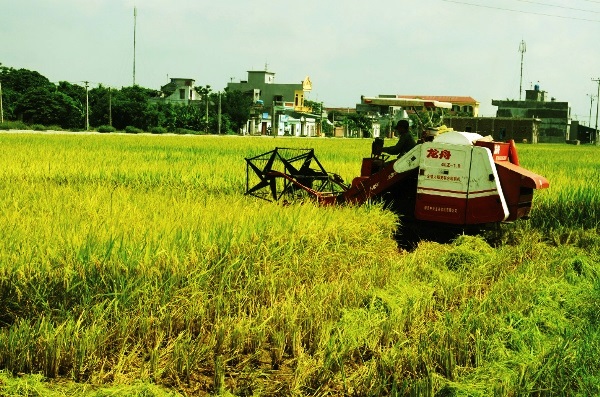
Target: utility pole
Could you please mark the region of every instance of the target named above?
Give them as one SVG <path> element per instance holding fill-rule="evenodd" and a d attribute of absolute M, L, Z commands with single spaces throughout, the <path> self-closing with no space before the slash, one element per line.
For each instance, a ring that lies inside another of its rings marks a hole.
<path fill-rule="evenodd" d="M 137 13 L 137 9 L 134 5 L 134 22 L 133 43 L 133 86 L 137 85 L 136 84 L 135 73 L 136 75 L 136 31 Z"/>
<path fill-rule="evenodd" d="M 2 90 L 1 81 L 0 83 L 0 123 L 2 123 L 4 122 L 3 115 L 2 95 Z"/>
<path fill-rule="evenodd" d="M 319 110 L 320 108 L 319 115 L 320 119 L 319 122 L 319 136 L 320 136 L 324 135 L 323 128 L 323 102 L 320 102 L 320 105 Z"/>
<path fill-rule="evenodd" d="M 522 89 L 523 69 L 523 62 L 524 54 L 526 51 L 526 44 L 524 40 L 523 39 L 520 43 L 519 47 L 519 51 L 521 54 L 521 60 L 520 79 L 519 97 L 519 101 L 521 100 L 522 94 Z"/>
<path fill-rule="evenodd" d="M 88 86 L 89 82 L 88 81 L 84 81 L 86 90 L 86 131 L 90 130 L 89 129 L 89 103 Z"/>
<path fill-rule="evenodd" d="M 589 114 L 588 127 L 592 128 L 591 127 L 591 122 L 592 108 L 594 100 L 595 97 L 596 99 L 596 96 L 592 94 L 585 94 L 590 97 L 590 107 Z"/>
<path fill-rule="evenodd" d="M 112 98 L 111 87 L 108 88 L 109 92 L 109 125 L 112 126 Z"/>
<path fill-rule="evenodd" d="M 205 101 L 206 101 L 205 106 L 205 132 L 208 133 L 209 121 L 209 99 L 210 99 L 209 95 L 211 91 L 210 85 L 206 85 L 203 89 Z"/>
<path fill-rule="evenodd" d="M 222 113 L 221 104 L 221 91 L 219 91 L 218 94 L 218 133 L 220 136 L 221 132 L 221 117 Z"/>
<path fill-rule="evenodd" d="M 596 145 L 600 145 L 599 138 L 598 124 L 598 120 L 599 106 L 600 100 L 597 100 L 596 116 L 595 125 L 595 143 Z M 592 78 L 592 81 L 597 82 L 598 86 L 597 98 L 600 99 L 600 78 Z"/>

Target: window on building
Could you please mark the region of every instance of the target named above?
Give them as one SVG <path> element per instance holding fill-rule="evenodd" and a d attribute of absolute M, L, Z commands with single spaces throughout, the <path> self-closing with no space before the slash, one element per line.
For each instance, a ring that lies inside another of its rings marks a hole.
<path fill-rule="evenodd" d="M 179 90 L 180 98 L 181 100 L 185 99 L 185 89 L 181 89 Z"/>

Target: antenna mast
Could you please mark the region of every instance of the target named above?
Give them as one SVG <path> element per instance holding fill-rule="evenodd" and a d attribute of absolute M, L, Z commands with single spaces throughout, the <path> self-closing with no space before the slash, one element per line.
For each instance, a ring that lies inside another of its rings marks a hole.
<path fill-rule="evenodd" d="M 133 86 L 137 85 L 136 84 L 135 76 L 136 70 L 136 30 L 137 12 L 137 8 L 138 7 L 134 6 L 134 22 L 133 43 Z"/>
<path fill-rule="evenodd" d="M 595 122 L 595 135 L 594 139 L 596 145 L 600 145 L 600 137 L 598 129 L 598 117 L 600 105 L 600 78 L 592 78 L 591 80 L 597 83 L 598 85 L 598 93 L 596 97 L 597 99 L 596 119 Z"/>
<path fill-rule="evenodd" d="M 522 94 L 522 89 L 523 69 L 523 62 L 524 54 L 526 51 L 526 44 L 524 40 L 523 39 L 520 43 L 519 47 L 519 51 L 521 54 L 521 60 L 520 79 L 519 98 L 519 100 L 521 100 Z"/>

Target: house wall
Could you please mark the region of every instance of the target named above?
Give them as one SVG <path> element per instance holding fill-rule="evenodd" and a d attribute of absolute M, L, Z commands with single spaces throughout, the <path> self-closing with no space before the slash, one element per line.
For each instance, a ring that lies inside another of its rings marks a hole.
<path fill-rule="evenodd" d="M 517 142 L 537 143 L 539 140 L 539 130 L 540 120 L 533 119 L 511 118 L 485 117 L 452 117 L 444 119 L 445 125 L 459 131 L 465 131 L 477 133 L 483 136 L 491 135 L 495 141 L 504 141 L 513 139 Z"/>
<path fill-rule="evenodd" d="M 534 90 L 526 90 L 526 100 L 522 101 L 514 100 L 492 100 L 492 105 L 497 106 L 497 117 L 508 118 L 540 119 L 539 132 L 539 142 L 550 143 L 562 143 L 566 141 L 570 135 L 570 108 L 568 102 L 559 102 L 554 100 L 546 101 L 545 92 L 536 87 Z"/>
<path fill-rule="evenodd" d="M 173 102 L 187 104 L 191 101 L 195 101 L 197 99 L 193 79 L 172 78 L 170 83 L 162 87 L 162 91 L 167 90 L 172 91 L 172 93 L 163 99 L 167 102 Z"/>
<path fill-rule="evenodd" d="M 274 73 L 266 71 L 248 71 L 248 80 L 237 83 L 231 82 L 227 84 L 227 89 L 251 94 L 254 102 L 261 103 L 260 111 L 261 123 L 260 127 L 257 113 L 254 118 L 254 124 L 249 123 L 246 129 L 249 134 L 261 134 L 266 133 L 277 135 L 312 136 L 317 134 L 314 118 L 304 116 L 306 121 L 302 122 L 299 113 L 308 113 L 309 109 L 304 106 L 305 92 L 310 90 L 312 86 L 308 77 L 303 82 L 291 84 L 281 84 L 275 83 Z M 264 119 L 264 114 L 268 115 L 268 121 Z M 268 125 L 267 130 L 264 126 Z"/>
<path fill-rule="evenodd" d="M 588 126 L 581 125 L 578 121 L 572 121 L 571 124 L 569 140 L 573 141 L 578 140 L 583 144 L 593 143 L 595 139 L 595 129 Z"/>
<path fill-rule="evenodd" d="M 274 73 L 265 71 L 248 71 L 248 80 L 237 83 L 231 82 L 226 85 L 229 90 L 235 90 L 245 92 L 253 92 L 258 93 L 258 98 L 263 101 L 265 107 L 272 107 L 274 102 L 295 102 L 297 91 L 304 92 L 302 83 L 292 84 L 279 84 L 275 83 Z M 252 97 L 256 99 L 256 95 Z M 303 97 L 302 99 L 302 107 L 303 105 Z"/>

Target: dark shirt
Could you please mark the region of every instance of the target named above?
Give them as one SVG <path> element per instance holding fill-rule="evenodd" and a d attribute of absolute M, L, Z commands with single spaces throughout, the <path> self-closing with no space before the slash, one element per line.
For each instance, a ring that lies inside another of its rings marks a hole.
<path fill-rule="evenodd" d="M 382 150 L 382 152 L 398 156 L 399 157 L 403 155 L 409 151 L 416 146 L 416 142 L 410 133 L 405 132 L 400 134 L 398 141 L 395 146 L 385 147 Z"/>

